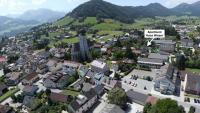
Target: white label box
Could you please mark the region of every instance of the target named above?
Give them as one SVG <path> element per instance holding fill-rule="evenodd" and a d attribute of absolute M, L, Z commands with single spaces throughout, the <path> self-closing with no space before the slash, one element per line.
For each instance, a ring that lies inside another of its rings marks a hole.
<path fill-rule="evenodd" d="M 144 33 L 144 37 L 147 38 L 165 38 L 165 30 L 145 30 Z"/>

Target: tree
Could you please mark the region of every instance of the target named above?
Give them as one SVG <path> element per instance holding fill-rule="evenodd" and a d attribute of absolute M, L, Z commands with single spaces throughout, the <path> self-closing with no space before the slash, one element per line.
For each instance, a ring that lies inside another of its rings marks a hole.
<path fill-rule="evenodd" d="M 48 97 L 50 96 L 51 92 L 51 90 L 50 89 L 46 89 L 46 91 L 45 92 Z"/>
<path fill-rule="evenodd" d="M 113 59 L 115 60 L 119 60 L 123 58 L 124 56 L 124 52 L 119 50 L 120 51 L 115 51 L 113 54 Z"/>
<path fill-rule="evenodd" d="M 108 96 L 107 97 L 109 101 L 110 104 L 115 104 L 120 106 L 121 107 L 125 107 L 125 106 L 127 102 L 127 97 L 125 92 L 124 89 L 116 87 L 117 88 L 115 88 L 108 92 Z"/>
<path fill-rule="evenodd" d="M 93 50 L 89 53 L 91 53 L 92 58 L 96 59 L 101 57 L 101 52 L 100 52 L 96 50 Z"/>
<path fill-rule="evenodd" d="M 125 53 L 125 56 L 130 59 L 134 59 L 135 62 L 137 59 L 136 55 L 134 54 L 129 46 L 128 45 Z"/>
<path fill-rule="evenodd" d="M 200 27 L 198 25 L 197 30 L 200 34 Z"/>
<path fill-rule="evenodd" d="M 183 107 L 182 106 L 178 106 L 178 105 L 177 101 L 169 99 L 162 99 L 164 100 L 159 100 L 158 102 L 149 109 L 148 109 L 146 113 L 185 113 L 185 111 Z"/>
<path fill-rule="evenodd" d="M 152 105 L 149 103 L 145 104 L 145 105 L 143 109 L 143 113 L 148 113 L 148 111 L 150 111 Z"/>
<path fill-rule="evenodd" d="M 195 109 L 196 111 L 195 107 L 191 106 L 189 110 L 189 113 L 195 113 Z"/>
<path fill-rule="evenodd" d="M 176 67 L 177 65 L 178 69 L 183 70 L 185 70 L 185 66 L 186 60 L 185 56 L 181 54 L 177 54 L 179 55 L 176 55 Z"/>

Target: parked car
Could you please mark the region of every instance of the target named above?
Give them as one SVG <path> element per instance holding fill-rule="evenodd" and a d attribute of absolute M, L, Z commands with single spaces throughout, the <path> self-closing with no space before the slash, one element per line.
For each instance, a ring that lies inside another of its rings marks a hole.
<path fill-rule="evenodd" d="M 194 99 L 194 103 L 197 103 L 197 101 L 198 100 Z"/>

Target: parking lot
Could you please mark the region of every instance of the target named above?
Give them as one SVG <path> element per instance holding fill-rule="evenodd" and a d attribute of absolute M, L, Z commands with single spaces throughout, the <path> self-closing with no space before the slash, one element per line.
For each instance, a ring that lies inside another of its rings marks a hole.
<path fill-rule="evenodd" d="M 139 77 L 140 78 L 149 77 L 147 76 L 154 78 L 156 77 L 157 70 L 155 69 L 151 71 L 147 71 L 134 69 L 133 71 L 128 74 L 128 76 L 132 76 L 133 75 L 134 76 L 135 75 Z"/>
<path fill-rule="evenodd" d="M 155 84 L 151 81 L 149 81 L 141 79 L 137 78 L 139 79 L 133 79 L 131 75 L 127 75 L 129 76 L 124 76 L 126 77 L 122 78 L 122 87 L 126 90 L 132 89 L 137 90 L 140 92 L 142 91 L 142 92 L 146 93 L 151 92 L 152 88 L 153 90 L 153 84 Z"/>

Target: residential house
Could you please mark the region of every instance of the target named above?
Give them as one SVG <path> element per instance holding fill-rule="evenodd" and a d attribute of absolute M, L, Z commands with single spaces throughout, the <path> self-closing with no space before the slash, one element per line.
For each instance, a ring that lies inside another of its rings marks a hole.
<path fill-rule="evenodd" d="M 193 40 L 188 38 L 185 38 L 181 39 L 181 45 L 179 46 L 183 47 L 188 48 L 193 48 L 194 44 Z"/>
<path fill-rule="evenodd" d="M 76 74 L 77 70 L 81 65 L 81 64 L 76 62 L 70 61 L 64 61 L 63 65 L 63 69 L 62 70 L 63 74 L 67 74 L 71 76 Z"/>
<path fill-rule="evenodd" d="M 62 69 L 62 63 L 60 63 L 56 60 L 52 59 L 48 61 L 46 65 L 47 65 L 48 69 L 50 72 L 54 72 L 55 73 L 57 71 Z"/>
<path fill-rule="evenodd" d="M 7 73 L 5 76 L 7 81 L 7 85 L 12 85 L 10 86 L 15 85 L 16 85 L 20 82 L 21 78 L 21 73 L 19 72 L 9 72 L 11 73 Z"/>
<path fill-rule="evenodd" d="M 45 87 L 48 88 L 53 88 L 53 89 L 57 88 L 61 89 L 68 84 L 68 81 L 70 76 L 66 75 L 62 75 L 64 74 L 58 72 L 58 73 L 50 75 L 45 79 L 44 80 L 43 82 Z"/>
<path fill-rule="evenodd" d="M 178 83 L 179 78 L 178 80 L 178 72 L 175 68 L 175 67 L 170 64 L 164 66 L 158 71 L 161 71 L 157 73 L 157 76 L 154 81 L 154 89 L 157 91 L 161 92 L 163 94 L 170 94 L 170 95 L 175 93 L 176 91 L 176 87 L 177 89 L 179 84 Z"/>
<path fill-rule="evenodd" d="M 25 96 L 23 100 L 22 106 L 23 104 L 25 107 L 26 108 L 30 111 L 34 110 L 35 109 L 40 105 L 39 100 L 35 97 L 29 96 Z"/>
<path fill-rule="evenodd" d="M 92 87 L 91 85 L 85 84 L 83 87 L 81 92 L 83 92 L 75 98 L 70 104 L 68 107 L 69 112 L 72 113 L 86 113 L 97 101 L 97 95 L 95 91 Z"/>
<path fill-rule="evenodd" d="M 185 93 L 196 95 L 200 95 L 200 75 L 196 73 L 189 73 L 187 74 L 186 74 L 185 78 L 184 87 Z"/>
<path fill-rule="evenodd" d="M 37 81 L 39 80 L 39 75 L 38 77 L 37 73 L 33 73 L 28 75 L 22 80 L 22 84 L 25 85 L 31 85 Z"/>
<path fill-rule="evenodd" d="M 92 80 L 95 85 L 99 85 L 103 83 L 105 77 L 103 73 L 97 73 L 93 76 Z"/>
<path fill-rule="evenodd" d="M 79 67 L 78 72 L 79 76 L 81 77 L 85 77 L 85 76 L 89 70 L 88 66 L 83 65 Z"/>
<path fill-rule="evenodd" d="M 0 83 L 0 96 L 1 96 L 8 91 L 8 85 L 7 87 L 4 83 Z"/>
<path fill-rule="evenodd" d="M 147 69 L 153 68 L 158 69 L 162 66 L 164 65 L 164 61 L 160 59 L 157 59 L 153 58 L 155 59 L 151 58 L 138 58 L 138 62 L 137 60 L 138 65 L 142 68 L 149 68 Z"/>
<path fill-rule="evenodd" d="M 38 65 L 37 68 L 36 73 L 41 74 L 46 74 L 44 73 L 48 72 L 48 66 L 45 64 L 40 64 L 42 65 Z"/>
<path fill-rule="evenodd" d="M 121 82 L 117 80 L 112 79 L 108 77 L 105 77 L 105 78 L 102 84 L 104 85 L 105 90 L 109 90 L 107 91 L 111 90 L 116 87 L 121 87 Z"/>
<path fill-rule="evenodd" d="M 5 105 L 1 105 L 0 103 L 0 113 L 16 113 L 12 110 L 14 109 L 10 107 L 11 106 Z"/>
<path fill-rule="evenodd" d="M 93 87 L 95 91 L 99 98 L 101 98 L 101 97 L 104 93 L 105 92 L 104 89 L 104 85 L 102 84 L 98 85 L 96 85 Z"/>
<path fill-rule="evenodd" d="M 3 63 L 7 62 L 7 58 L 3 56 L 0 56 L 0 64 Z"/>
<path fill-rule="evenodd" d="M 59 102 L 66 103 L 68 100 L 68 96 L 65 95 L 60 93 L 51 92 L 50 97 L 51 101 L 55 102 Z"/>
<path fill-rule="evenodd" d="M 23 90 L 23 94 L 27 96 L 34 96 L 39 88 L 36 86 L 30 86 L 28 85 L 24 87 Z"/>
<path fill-rule="evenodd" d="M 112 104 L 106 104 L 104 108 L 103 106 L 103 109 L 99 112 L 102 113 L 124 113 L 126 112 L 119 107 L 119 106 Z"/>
<path fill-rule="evenodd" d="M 176 44 L 177 43 L 172 41 L 172 40 L 154 40 L 155 43 L 158 47 L 159 45 L 159 50 L 162 51 L 170 52 L 170 53 L 175 51 Z"/>
<path fill-rule="evenodd" d="M 104 62 L 99 60 L 94 60 L 91 64 L 91 70 L 92 70 L 98 73 L 104 73 L 105 74 L 109 72 L 109 65 L 108 67 L 107 63 Z"/>
<path fill-rule="evenodd" d="M 40 59 L 48 59 L 50 56 L 50 52 L 44 51 L 37 53 L 36 57 Z"/>
<path fill-rule="evenodd" d="M 70 85 L 70 87 L 75 88 L 73 89 L 80 90 L 81 89 L 84 82 L 85 82 L 84 78 L 80 78 L 82 79 L 79 79 Z"/>

